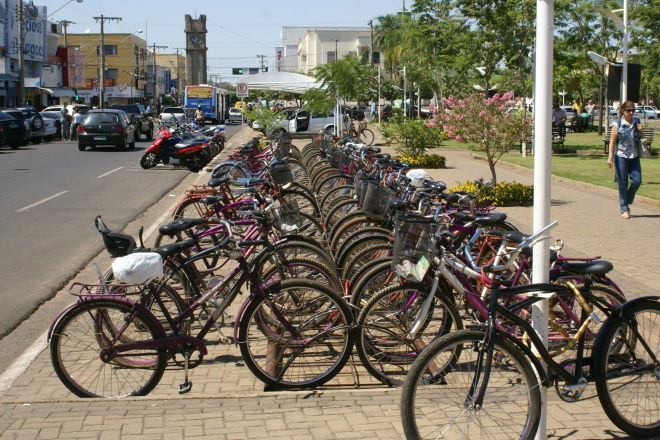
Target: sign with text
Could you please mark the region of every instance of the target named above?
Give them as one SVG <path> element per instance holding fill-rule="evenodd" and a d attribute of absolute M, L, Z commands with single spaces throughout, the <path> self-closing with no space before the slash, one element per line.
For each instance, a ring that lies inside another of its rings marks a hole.
<path fill-rule="evenodd" d="M 187 86 L 187 94 L 188 98 L 197 99 L 212 99 L 213 95 L 213 87 L 207 87 Z"/>
<path fill-rule="evenodd" d="M 238 83 L 236 89 L 238 98 L 239 97 L 248 97 L 249 88 L 247 83 Z"/>

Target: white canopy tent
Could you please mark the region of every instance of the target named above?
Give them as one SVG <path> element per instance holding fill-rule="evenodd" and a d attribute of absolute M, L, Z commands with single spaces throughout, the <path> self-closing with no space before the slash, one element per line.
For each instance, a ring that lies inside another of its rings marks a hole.
<path fill-rule="evenodd" d="M 314 78 L 301 74 L 289 72 L 263 72 L 254 75 L 246 76 L 245 79 L 237 79 L 237 83 L 244 82 L 248 84 L 249 90 L 268 90 L 288 92 L 296 94 L 301 94 L 310 89 L 321 87 L 321 84 L 317 82 Z"/>

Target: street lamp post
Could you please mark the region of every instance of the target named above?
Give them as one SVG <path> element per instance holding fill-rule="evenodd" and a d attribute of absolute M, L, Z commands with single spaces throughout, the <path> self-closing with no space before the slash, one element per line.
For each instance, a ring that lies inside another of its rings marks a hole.
<path fill-rule="evenodd" d="M 107 20 L 111 21 L 113 20 L 120 21 L 123 19 L 119 17 L 105 17 L 102 15 L 99 17 L 92 17 L 96 22 L 100 21 L 101 25 L 100 42 L 100 71 L 99 75 L 100 79 L 99 98 L 99 108 L 104 109 L 105 107 L 105 60 L 104 37 L 104 22 Z"/>
<path fill-rule="evenodd" d="M 589 51 L 587 53 L 590 58 L 595 62 L 596 62 L 600 69 L 600 81 L 598 111 L 599 115 L 598 136 L 602 136 L 602 129 L 604 104 L 603 99 L 603 89 L 604 67 L 608 62 L 606 58 L 593 52 Z"/>
<path fill-rule="evenodd" d="M 620 90 L 621 92 L 620 98 L 622 103 L 627 100 L 628 54 L 628 0 L 624 0 L 624 6 L 623 10 L 617 10 L 611 11 L 601 8 L 596 8 L 595 10 L 605 15 L 613 21 L 617 30 L 622 31 L 623 32 L 622 49 L 622 74 Z M 615 13 L 623 11 L 623 20 Z"/>

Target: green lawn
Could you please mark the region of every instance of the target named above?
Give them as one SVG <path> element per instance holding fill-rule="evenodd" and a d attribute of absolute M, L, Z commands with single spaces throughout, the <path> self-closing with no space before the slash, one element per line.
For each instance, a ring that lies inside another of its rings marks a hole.
<path fill-rule="evenodd" d="M 602 154 L 597 155 L 579 154 L 552 154 L 551 171 L 553 175 L 588 183 L 613 189 L 617 189 L 617 185 L 614 179 L 614 171 L 606 165 L 607 156 Z M 642 185 L 638 191 L 638 195 L 660 201 L 660 157 L 641 158 L 642 170 Z M 507 153 L 499 160 L 532 169 L 534 157 L 530 155 L 524 158 L 518 153 Z"/>

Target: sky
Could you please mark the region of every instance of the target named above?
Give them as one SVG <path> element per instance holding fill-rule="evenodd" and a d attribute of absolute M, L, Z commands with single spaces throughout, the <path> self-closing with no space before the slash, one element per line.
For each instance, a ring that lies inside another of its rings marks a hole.
<path fill-rule="evenodd" d="M 207 16 L 207 60 L 209 71 L 220 76 L 222 81 L 235 82 L 237 78 L 231 76 L 231 67 L 260 67 L 260 55 L 265 55 L 265 65 L 273 67 L 275 63 L 275 47 L 280 45 L 280 31 L 283 26 L 302 27 L 353 27 L 368 26 L 368 21 L 379 16 L 399 12 L 404 4 L 407 9 L 411 6 L 413 0 L 380 0 L 373 2 L 360 2 L 345 0 L 324 1 L 312 0 L 247 0 L 241 1 L 207 0 L 199 2 L 164 0 L 83 0 L 82 4 L 74 0 L 34 0 L 35 5 L 48 7 L 49 21 L 67 20 L 76 23 L 68 25 L 68 33 L 83 33 L 87 28 L 92 33 L 100 33 L 100 24 L 91 17 L 122 17 L 121 21 L 105 21 L 104 33 L 131 33 L 143 28 L 143 33 L 136 35 L 146 40 L 148 45 L 169 46 L 157 52 L 176 53 L 176 48 L 185 48 L 184 18 L 187 13 L 196 19 L 203 14 Z"/>

